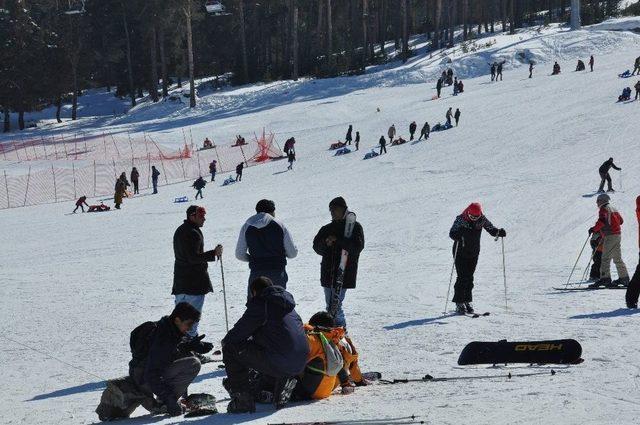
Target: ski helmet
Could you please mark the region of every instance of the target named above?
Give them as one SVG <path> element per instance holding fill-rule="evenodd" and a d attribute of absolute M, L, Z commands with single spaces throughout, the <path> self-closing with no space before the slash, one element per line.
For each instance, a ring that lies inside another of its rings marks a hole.
<path fill-rule="evenodd" d="M 609 203 L 610 201 L 610 196 L 606 194 L 599 194 L 597 198 L 597 205 L 600 207 Z"/>

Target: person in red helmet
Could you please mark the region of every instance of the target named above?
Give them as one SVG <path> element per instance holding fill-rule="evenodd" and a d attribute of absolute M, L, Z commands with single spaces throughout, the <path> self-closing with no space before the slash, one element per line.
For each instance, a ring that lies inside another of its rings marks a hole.
<path fill-rule="evenodd" d="M 457 276 L 454 288 L 454 296 L 452 300 L 456 305 L 457 314 L 473 313 L 472 294 L 474 275 L 480 251 L 480 241 L 483 228 L 494 237 L 506 237 L 506 232 L 503 228 L 498 229 L 484 216 L 481 205 L 477 203 L 472 203 L 456 218 L 448 236 L 454 240 L 453 252 Z"/>
<path fill-rule="evenodd" d="M 635 309 L 637 308 L 638 300 L 640 293 L 640 261 L 636 268 L 632 278 L 627 289 L 626 294 L 626 301 L 627 307 Z M 640 195 L 636 199 L 636 215 L 638 222 L 639 226 L 639 230 L 638 243 L 640 248 Z"/>

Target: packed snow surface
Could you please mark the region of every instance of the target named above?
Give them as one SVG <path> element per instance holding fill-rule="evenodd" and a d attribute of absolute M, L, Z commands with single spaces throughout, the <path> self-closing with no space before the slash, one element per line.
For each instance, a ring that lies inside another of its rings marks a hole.
<path fill-rule="evenodd" d="M 204 232 L 206 249 L 222 242 L 230 321 L 238 320 L 244 308 L 248 268 L 232 256 L 239 230 L 261 197 L 275 200 L 277 216 L 287 224 L 301 252 L 288 266 L 289 286 L 304 320 L 324 307 L 319 280 L 319 257 L 312 251 L 312 240 L 319 227 L 329 221 L 328 201 L 342 194 L 364 227 L 366 246 L 361 256 L 357 288 L 348 292 L 345 305 L 350 334 L 359 348 L 363 371 L 381 371 L 386 378 L 504 374 L 506 368 L 462 368 L 455 365 L 461 349 L 472 340 L 574 338 L 582 343 L 584 364 L 563 368 L 554 376 L 359 387 L 354 394 L 311 403 L 293 404 L 280 411 L 262 405 L 255 415 L 220 415 L 191 422 L 225 424 L 387 418 L 414 414 L 433 424 L 488 423 L 637 424 L 640 369 L 640 340 L 637 311 L 624 309 L 624 291 L 562 292 L 551 288 L 564 285 L 596 215 L 594 192 L 599 182 L 597 167 L 611 155 L 623 171 L 614 173 L 613 203 L 623 215 L 623 255 L 631 272 L 637 264 L 638 228 L 634 215 L 640 159 L 635 138 L 640 131 L 639 102 L 615 103 L 622 89 L 638 80 L 617 78 L 640 53 L 640 36 L 631 32 L 587 28 L 574 33 L 555 27 L 484 38 L 477 45 L 496 39 L 493 45 L 466 54 L 459 50 L 432 57 L 421 50 L 405 64 L 395 63 L 369 69 L 366 76 L 263 84 L 201 95 L 199 106 L 193 112 L 183 105 L 142 105 L 121 118 L 84 118 L 79 122 L 29 131 L 146 131 L 168 146 L 182 143 L 181 127 L 191 126 L 195 138 L 231 136 L 268 127 L 282 140 L 295 135 L 298 160 L 290 172 L 282 160 L 246 170 L 242 183 L 221 187 L 222 176 L 206 188 L 201 203 L 208 211 Z M 173 204 L 174 197 L 195 195 L 187 183 L 160 188 L 160 194 L 125 200 L 122 211 L 69 215 L 74 203 L 46 205 L 0 211 L 2 230 L 0 369 L 2 423 L 14 424 L 93 423 L 104 380 L 127 374 L 129 332 L 137 325 L 169 313 L 172 308 L 172 236 L 188 204 Z M 508 307 L 505 311 L 501 245 L 485 233 L 473 298 L 478 312 L 490 311 L 492 316 L 475 319 L 443 315 L 452 260 L 448 231 L 456 215 L 472 201 L 481 201 L 488 219 L 504 229 Z M 462 111 L 460 126 L 420 142 L 390 147 L 386 156 L 361 160 L 392 123 L 406 139 L 410 121 L 441 123 L 449 106 Z M 225 328 L 219 264 L 209 266 L 215 292 L 207 297 L 200 329 L 218 347 Z M 435 77 L 448 65 L 465 81 L 465 93 L 454 98 L 446 87 L 441 100 L 433 100 Z M 226 397 L 221 382 L 224 372 L 206 364 L 191 390 Z M 331 143 L 343 139 L 349 122 L 362 134 L 360 151 L 336 158 L 327 149 Z M 506 59 L 504 81 L 491 83 L 486 62 Z M 586 60 L 595 54 L 595 72 L 573 72 L 577 59 Z M 182 419 L 142 417 L 121 423 L 179 423 Z M 572 280 L 579 280 L 589 258 L 585 253 Z M 549 76 L 555 59 L 563 66 L 561 75 Z M 536 61 L 533 79 L 528 78 L 528 59 Z M 517 373 L 529 370 L 515 365 L 507 370 Z"/>

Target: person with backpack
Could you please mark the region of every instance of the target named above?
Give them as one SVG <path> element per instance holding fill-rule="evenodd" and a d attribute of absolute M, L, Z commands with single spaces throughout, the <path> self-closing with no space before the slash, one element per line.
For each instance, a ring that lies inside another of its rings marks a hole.
<path fill-rule="evenodd" d="M 76 201 L 75 208 L 72 213 L 76 213 L 77 209 L 80 207 L 83 213 L 85 212 L 83 204 L 84 206 L 85 204 L 88 208 L 89 206 L 87 202 L 86 203 L 87 197 L 83 195 Z"/>
<path fill-rule="evenodd" d="M 201 200 L 203 197 L 202 190 L 206 185 L 206 181 L 201 177 L 203 176 L 199 176 L 198 179 L 197 178 L 191 186 L 197 190 L 195 197 L 196 201 L 198 198 L 199 195 Z"/>
<path fill-rule="evenodd" d="M 205 222 L 206 209 L 200 206 L 192 205 L 186 209 L 186 219 L 176 230 L 173 237 L 173 246 L 175 259 L 173 285 L 171 294 L 175 296 L 175 303 L 186 302 L 202 312 L 206 294 L 213 291 L 212 285 L 208 272 L 208 263 L 221 259 L 223 251 L 222 245 L 218 244 L 214 250 L 204 251 L 204 239 L 201 229 Z M 197 321 L 188 333 L 190 337 L 196 338 L 198 329 Z"/>
<path fill-rule="evenodd" d="M 459 108 L 457 108 L 454 115 L 455 122 L 456 128 L 458 125 L 461 114 Z"/>
<path fill-rule="evenodd" d="M 282 287 L 274 285 L 268 277 L 259 277 L 250 283 L 251 296 L 244 313 L 222 340 L 222 349 L 227 378 L 222 384 L 230 392 L 231 400 L 227 408 L 227 413 L 255 413 L 255 398 L 251 391 L 249 379 L 251 369 L 274 380 L 273 391 L 273 401 L 276 409 L 282 408 L 289 400 L 296 384 L 295 376 L 303 372 L 309 352 L 309 348 L 301 319 L 295 310 L 296 303 L 293 296 Z"/>
<path fill-rule="evenodd" d="M 359 131 L 356 131 L 356 135 L 354 143 L 355 145 L 355 149 L 356 151 L 359 150 L 360 139 L 360 135 Z"/>
<path fill-rule="evenodd" d="M 421 130 L 421 133 L 419 138 L 418 141 L 420 141 L 424 135 L 425 140 L 428 140 L 430 133 L 431 130 L 428 121 L 426 121 Z"/>
<path fill-rule="evenodd" d="M 296 155 L 294 150 L 292 148 L 287 154 L 288 165 L 287 169 L 290 170 L 292 170 L 294 161 L 296 160 Z"/>
<path fill-rule="evenodd" d="M 627 307 L 631 309 L 637 309 L 638 303 L 638 299 L 640 295 L 640 261 L 639 261 L 632 278 L 629 284 L 625 295 L 626 303 Z M 638 224 L 638 237 L 639 251 L 640 249 L 640 195 L 636 199 L 636 216 Z"/>
<path fill-rule="evenodd" d="M 262 276 L 270 278 L 273 284 L 286 289 L 288 278 L 286 271 L 287 259 L 292 259 L 297 256 L 298 250 L 289 231 L 283 223 L 275 218 L 275 204 L 272 200 L 262 199 L 255 206 L 256 214 L 250 217 L 241 228 L 236 247 L 235 255 L 238 260 L 249 263 L 250 274 L 248 283 L 253 282 L 258 277 Z M 252 294 L 248 291 L 248 295 Z"/>
<path fill-rule="evenodd" d="M 156 168 L 155 166 L 152 166 L 152 180 L 153 190 L 153 194 L 157 194 L 158 192 L 157 188 L 158 184 L 158 180 L 160 173 Z"/>
<path fill-rule="evenodd" d="M 600 279 L 588 286 L 591 288 L 605 287 L 628 286 L 629 282 L 629 275 L 621 253 L 621 227 L 624 221 L 621 215 L 614 207 L 610 205 L 610 197 L 606 194 L 599 194 L 596 201 L 599 211 L 597 223 L 588 231 L 590 235 L 597 232 L 602 232 L 603 236 L 603 249 L 600 272 Z M 612 281 L 610 271 L 610 264 L 612 260 L 615 264 L 618 274 L 618 279 Z"/>
<path fill-rule="evenodd" d="M 169 316 L 165 316 L 157 322 L 145 322 L 132 331 L 130 338 L 130 345 L 133 359 L 129 362 L 129 375 L 135 383 L 143 392 L 151 397 L 156 396 L 159 402 L 151 405 L 143 404 L 152 413 L 157 413 L 164 410 L 171 416 L 177 416 L 185 413 L 179 398 L 187 394 L 188 387 L 198 375 L 202 363 L 190 352 L 195 351 L 201 354 L 205 354 L 213 349 L 213 345 L 209 343 L 194 344 L 194 341 L 185 342 L 184 338 L 199 320 L 201 315 L 199 311 L 187 302 L 182 302 L 175 305 L 173 312 Z"/>
<path fill-rule="evenodd" d="M 598 192 L 604 192 L 604 186 L 606 181 L 607 185 L 607 192 L 613 192 L 612 183 L 611 177 L 609 173 L 610 169 L 613 168 L 618 171 L 622 170 L 613 163 L 613 158 L 610 158 L 600 166 L 598 171 L 601 178 L 601 182 L 599 187 Z"/>
<path fill-rule="evenodd" d="M 379 140 L 379 145 L 380 149 L 379 154 L 380 155 L 383 153 L 387 153 L 386 146 L 386 140 L 383 135 L 382 135 L 380 139 Z"/>
<path fill-rule="evenodd" d="M 410 140 L 412 140 L 414 139 L 414 135 L 417 128 L 417 125 L 415 121 L 412 121 L 410 124 L 409 128 L 410 136 Z"/>
<path fill-rule="evenodd" d="M 217 161 L 213 159 L 209 165 L 209 169 L 211 176 L 211 182 L 214 182 L 217 171 Z"/>
<path fill-rule="evenodd" d="M 348 130 L 346 134 L 345 141 L 345 145 L 351 145 L 352 139 L 352 133 L 353 129 L 352 125 L 349 125 Z"/>
<path fill-rule="evenodd" d="M 244 164 L 244 162 L 240 162 L 236 167 L 236 181 L 241 181 L 243 172 Z"/>
<path fill-rule="evenodd" d="M 346 321 L 343 309 L 343 303 L 348 289 L 355 289 L 356 285 L 359 256 L 364 248 L 365 241 L 363 229 L 360 223 L 356 221 L 350 238 L 345 238 L 346 216 L 348 209 L 345 199 L 339 196 L 330 201 L 329 206 L 332 222 L 320 228 L 313 241 L 313 250 L 322 257 L 320 275 L 320 282 L 324 292 L 327 312 L 331 309 L 335 289 L 337 282 L 338 271 L 343 249 L 348 253 L 348 259 L 343 276 L 342 288 L 337 296 L 338 300 L 335 317 L 336 325 L 346 328 Z"/>
<path fill-rule="evenodd" d="M 130 175 L 131 181 L 133 184 L 134 190 L 134 194 L 139 194 L 139 179 L 140 175 L 136 167 L 133 167 Z"/>

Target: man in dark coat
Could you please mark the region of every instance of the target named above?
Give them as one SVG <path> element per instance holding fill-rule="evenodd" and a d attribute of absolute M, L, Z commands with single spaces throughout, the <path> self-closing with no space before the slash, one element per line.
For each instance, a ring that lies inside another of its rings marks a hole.
<path fill-rule="evenodd" d="M 610 158 L 602 164 L 599 168 L 599 174 L 601 178 L 601 182 L 598 191 L 600 192 L 604 191 L 604 186 L 606 181 L 608 187 L 607 191 L 614 191 L 612 187 L 612 181 L 609 172 L 611 168 L 620 171 L 621 169 L 614 164 L 613 159 L 614 158 Z"/>
<path fill-rule="evenodd" d="M 206 185 L 206 181 L 200 176 L 199 178 L 195 180 L 192 186 L 193 187 L 197 190 L 195 197 L 196 201 L 197 200 L 199 195 L 201 200 L 203 197 L 202 190 Z"/>
<path fill-rule="evenodd" d="M 359 256 L 364 247 L 364 236 L 363 229 L 360 223 L 356 222 L 350 238 L 344 238 L 345 219 L 348 208 L 345 200 L 341 196 L 332 200 L 329 205 L 332 221 L 321 228 L 315 237 L 313 243 L 314 252 L 322 256 L 321 267 L 321 284 L 324 289 L 327 312 L 330 308 L 343 248 L 348 254 L 348 259 L 344 275 L 344 279 L 341 291 L 338 295 L 339 301 L 336 311 L 336 324 L 346 328 L 346 321 L 343 309 L 343 303 L 347 289 L 355 289 L 356 283 Z"/>
<path fill-rule="evenodd" d="M 252 296 L 243 315 L 222 340 L 224 362 L 228 379 L 224 384 L 232 397 L 227 409 L 228 413 L 246 413 L 255 411 L 255 400 L 250 388 L 249 375 L 250 370 L 258 371 L 261 375 L 275 379 L 274 392 L 274 403 L 277 408 L 281 408 L 287 403 L 296 384 L 295 376 L 304 370 L 309 352 L 309 347 L 301 319 L 295 310 L 295 302 L 293 296 L 282 287 L 276 286 L 267 277 L 259 277 L 250 284 Z"/>
<path fill-rule="evenodd" d="M 206 211 L 203 207 L 192 205 L 186 211 L 187 218 L 177 229 L 174 234 L 173 243 L 175 257 L 173 286 L 172 293 L 175 297 L 175 303 L 187 302 L 201 312 L 203 307 L 206 294 L 213 291 L 208 272 L 208 262 L 213 262 L 221 257 L 223 250 L 222 245 L 217 245 L 214 250 L 204 252 L 204 244 L 203 235 L 200 229 L 204 224 Z M 197 336 L 198 323 L 196 322 L 188 334 L 193 338 Z"/>
<path fill-rule="evenodd" d="M 421 133 L 419 138 L 418 141 L 420 141 L 424 135 L 425 140 L 428 140 L 430 133 L 431 128 L 428 122 L 427 123 L 426 121 L 421 130 Z"/>
<path fill-rule="evenodd" d="M 457 108 L 454 115 L 455 122 L 456 128 L 458 125 L 461 114 L 459 108 Z"/>
<path fill-rule="evenodd" d="M 240 162 L 236 167 L 236 181 L 241 181 L 242 177 L 243 170 L 244 166 L 244 162 Z"/>
<path fill-rule="evenodd" d="M 449 234 L 450 238 L 454 240 L 453 251 L 457 276 L 454 288 L 454 296 L 452 301 L 456 304 L 456 310 L 457 314 L 473 313 L 472 294 L 474 275 L 480 251 L 480 239 L 483 228 L 494 237 L 506 237 L 506 231 L 495 227 L 483 214 L 480 203 L 472 203 L 455 219 Z"/>
<path fill-rule="evenodd" d="M 352 139 L 352 133 L 353 129 L 352 125 L 349 125 L 348 130 L 346 134 L 345 141 L 345 145 L 351 145 Z"/>
<path fill-rule="evenodd" d="M 152 180 L 153 190 L 153 194 L 157 194 L 158 192 L 157 190 L 158 180 L 160 173 L 156 168 L 155 166 L 152 166 Z"/>
<path fill-rule="evenodd" d="M 386 153 L 387 153 L 386 146 L 386 140 L 383 135 L 379 140 L 380 152 L 379 151 L 380 156 L 383 152 Z"/>
<path fill-rule="evenodd" d="M 416 131 L 417 127 L 417 125 L 415 121 L 412 121 L 409 127 L 410 135 L 410 140 L 412 140 L 414 139 L 414 135 Z"/>
<path fill-rule="evenodd" d="M 140 175 L 139 172 L 136 167 L 133 167 L 130 176 L 132 182 L 134 187 L 134 194 L 139 194 L 139 179 Z"/>
<path fill-rule="evenodd" d="M 437 98 L 440 98 L 441 94 L 441 91 L 443 83 L 443 79 L 441 78 L 440 77 L 437 81 L 436 87 L 437 91 Z"/>

